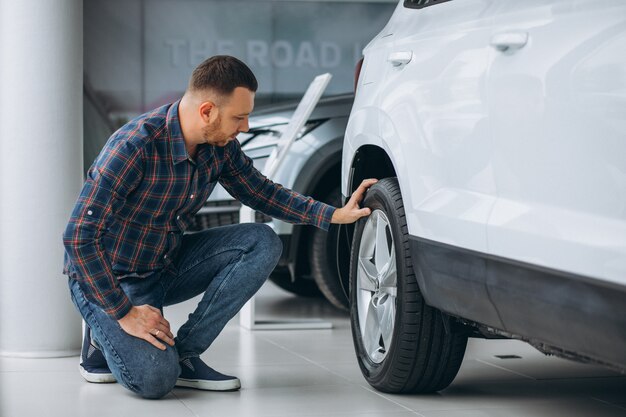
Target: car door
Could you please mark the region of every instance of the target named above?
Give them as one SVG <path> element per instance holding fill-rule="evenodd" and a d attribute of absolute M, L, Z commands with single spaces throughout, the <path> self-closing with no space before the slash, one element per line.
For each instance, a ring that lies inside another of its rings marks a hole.
<path fill-rule="evenodd" d="M 493 130 L 493 166 L 498 198 L 491 217 L 488 230 L 489 252 L 502 257 L 626 285 L 626 2 L 586 0 L 526 0 L 521 2 L 504 2 L 495 21 L 491 41 L 496 57 L 492 64 L 489 86 L 490 111 Z"/>
<path fill-rule="evenodd" d="M 409 234 L 415 237 L 420 255 L 415 261 L 419 266 L 418 281 L 427 303 L 452 314 L 496 326 L 502 325 L 490 302 L 485 285 L 486 273 L 484 260 L 465 255 L 469 252 L 487 252 L 486 228 L 488 217 L 496 198 L 495 182 L 491 165 L 491 140 L 487 87 L 488 70 L 495 54 L 489 45 L 492 20 L 500 2 L 487 0 L 453 0 L 444 2 L 415 1 L 414 8 L 408 8 L 388 26 L 388 39 L 393 41 L 385 57 L 387 70 L 380 85 L 376 104 L 380 110 L 380 135 L 394 164 L 401 190 Z"/>
<path fill-rule="evenodd" d="M 498 197 L 488 224 L 488 240 L 491 257 L 487 282 L 491 298 L 508 332 L 526 337 L 543 351 L 590 358 L 618 366 L 625 362 L 626 322 L 623 312 L 626 283 L 626 1 L 584 0 L 526 0 L 522 2 L 505 2 L 495 21 L 491 42 L 497 55 L 492 64 L 489 83 L 489 98 L 493 137 L 493 167 Z"/>
<path fill-rule="evenodd" d="M 380 134 L 395 164 L 403 196 L 410 235 L 479 251 L 486 251 L 486 222 L 495 198 L 495 185 L 491 168 L 491 140 L 486 92 L 486 81 L 492 53 L 489 43 L 492 19 L 499 2 L 488 0 L 453 0 L 445 2 L 405 2 L 406 10 L 389 30 L 389 37 L 394 40 L 385 57 L 387 69 L 377 102 L 381 111 Z"/>

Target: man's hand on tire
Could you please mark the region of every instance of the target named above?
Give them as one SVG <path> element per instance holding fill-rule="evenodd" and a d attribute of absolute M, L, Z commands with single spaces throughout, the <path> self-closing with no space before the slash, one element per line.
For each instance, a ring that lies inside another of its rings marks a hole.
<path fill-rule="evenodd" d="M 362 200 L 367 189 L 378 181 L 377 179 L 366 179 L 360 184 L 344 207 L 336 209 L 332 216 L 331 223 L 340 224 L 346 224 L 353 223 L 362 217 L 368 216 L 372 211 L 368 208 L 360 208 L 359 204 Z"/>

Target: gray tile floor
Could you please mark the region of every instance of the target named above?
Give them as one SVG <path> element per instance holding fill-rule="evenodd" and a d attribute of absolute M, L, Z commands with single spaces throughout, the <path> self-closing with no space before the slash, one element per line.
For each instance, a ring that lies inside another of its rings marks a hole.
<path fill-rule="evenodd" d="M 353 417 L 465 416 L 470 417 L 505 416 L 626 416 L 626 377 L 600 367 L 585 365 L 545 356 L 524 343 L 504 340 L 490 341 L 471 339 L 459 374 L 451 386 L 439 394 L 423 396 L 382 394 L 370 388 L 363 379 L 354 358 L 348 317 L 321 301 L 294 297 L 268 284 L 257 295 L 258 316 L 265 319 L 319 317 L 333 322 L 333 330 L 267 331 L 248 331 L 240 328 L 236 320 L 230 323 L 215 343 L 202 357 L 221 371 L 238 375 L 242 381 L 242 391 L 225 393 L 202 392 L 188 389 L 176 389 L 164 399 L 157 401 L 142 400 L 116 384 L 97 385 L 84 382 L 77 370 L 77 357 L 53 359 L 18 359 L 0 358 L 0 417 L 147 416 L 155 417 L 200 416 L 333 416 Z M 178 327 L 193 307 L 192 301 L 166 309 L 166 315 L 174 327 Z M 521 359 L 499 359 L 494 355 L 519 355 Z"/>

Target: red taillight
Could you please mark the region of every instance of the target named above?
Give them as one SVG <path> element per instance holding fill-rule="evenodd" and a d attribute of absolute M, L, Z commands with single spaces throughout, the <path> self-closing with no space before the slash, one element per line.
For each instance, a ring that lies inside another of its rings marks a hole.
<path fill-rule="evenodd" d="M 356 94 L 357 85 L 358 87 L 358 82 L 360 74 L 364 60 L 363 56 L 357 63 L 355 67 L 354 86 L 354 91 Z"/>

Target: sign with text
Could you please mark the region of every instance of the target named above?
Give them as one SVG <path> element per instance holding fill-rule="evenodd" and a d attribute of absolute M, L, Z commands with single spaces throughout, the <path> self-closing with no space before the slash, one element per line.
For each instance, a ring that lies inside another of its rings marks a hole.
<path fill-rule="evenodd" d="M 207 57 L 218 54 L 235 55 L 249 65 L 259 80 L 258 100 L 300 97 L 313 77 L 322 72 L 333 73 L 333 80 L 327 90 L 327 95 L 352 91 L 355 64 L 361 56 L 363 47 L 384 27 L 395 7 L 393 3 L 385 2 L 377 3 L 292 1 L 148 0 L 84 0 L 85 71 L 87 78 L 109 109 L 118 114 L 137 113 L 177 99 L 184 91 L 193 68 Z"/>

